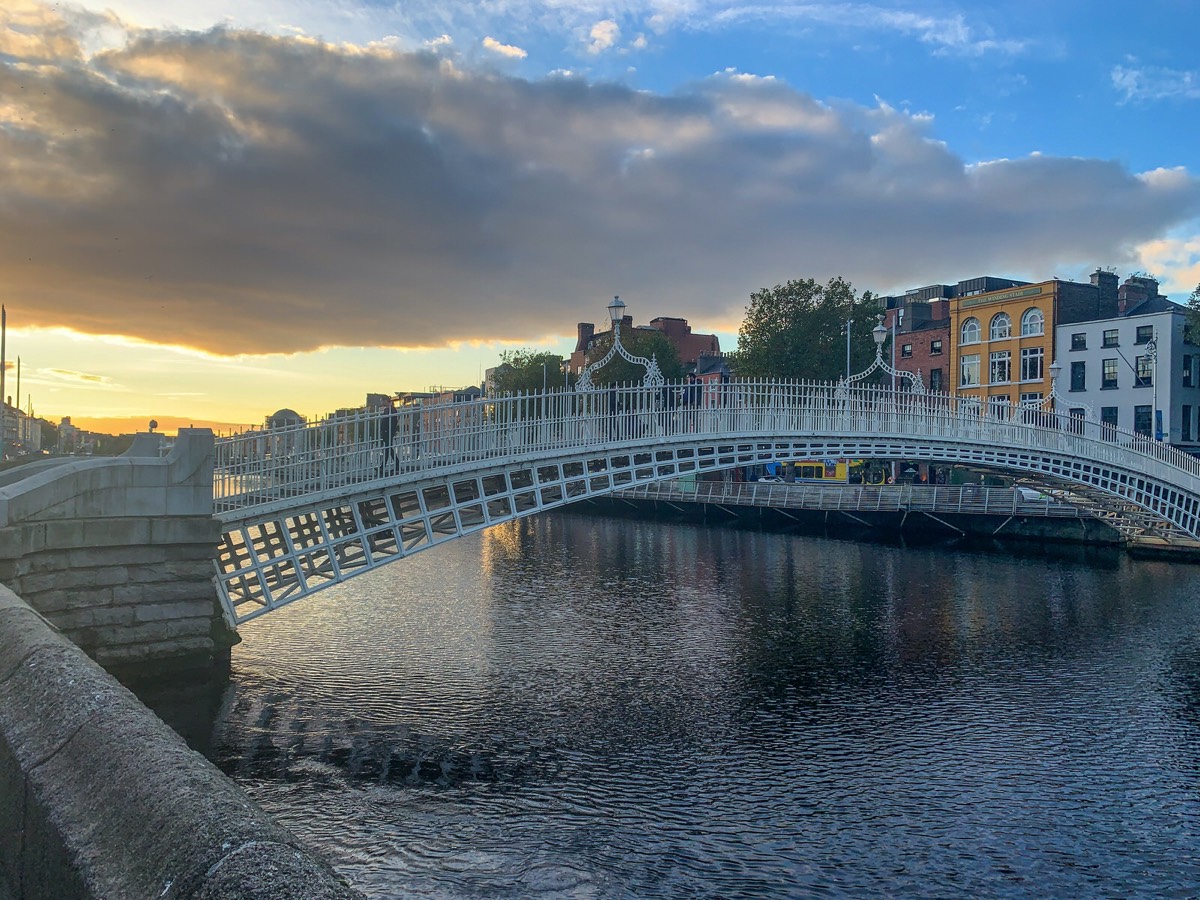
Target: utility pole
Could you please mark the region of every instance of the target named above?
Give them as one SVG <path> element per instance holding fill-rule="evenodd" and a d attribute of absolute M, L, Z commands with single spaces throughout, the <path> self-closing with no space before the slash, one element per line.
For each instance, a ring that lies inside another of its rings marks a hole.
<path fill-rule="evenodd" d="M 851 326 L 854 321 L 852 318 L 846 319 L 846 379 L 848 383 L 851 375 Z"/>

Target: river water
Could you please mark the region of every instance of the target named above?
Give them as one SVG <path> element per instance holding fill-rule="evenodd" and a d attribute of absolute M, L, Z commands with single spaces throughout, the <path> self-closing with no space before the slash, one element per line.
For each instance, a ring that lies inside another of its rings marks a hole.
<path fill-rule="evenodd" d="M 248 624 L 212 736 L 212 757 L 264 807 L 371 897 L 508 898 L 891 896 L 1195 896 L 1200 890 L 1200 568 L 1073 550 L 1059 556 L 868 544 L 786 534 L 562 514 L 516 522 L 430 550 Z"/>

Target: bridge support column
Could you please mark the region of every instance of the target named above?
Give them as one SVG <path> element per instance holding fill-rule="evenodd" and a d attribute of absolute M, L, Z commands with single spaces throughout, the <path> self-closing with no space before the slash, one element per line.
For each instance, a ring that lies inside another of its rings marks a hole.
<path fill-rule="evenodd" d="M 184 429 L 168 457 L 146 456 L 77 460 L 40 467 L 16 481 L 21 469 L 12 470 L 0 485 L 0 579 L 111 673 L 130 682 L 211 669 L 228 659 L 228 649 L 238 638 L 224 623 L 213 580 L 213 560 L 222 529 L 212 515 L 212 433 L 206 429 Z M 132 452 L 147 452 L 145 441 Z"/>

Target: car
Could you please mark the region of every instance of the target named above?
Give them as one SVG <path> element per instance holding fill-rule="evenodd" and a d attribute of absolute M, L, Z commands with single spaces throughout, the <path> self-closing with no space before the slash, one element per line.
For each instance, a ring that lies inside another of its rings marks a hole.
<path fill-rule="evenodd" d="M 783 484 L 784 480 L 781 476 L 768 475 L 758 478 L 758 483 L 773 484 Z"/>
<path fill-rule="evenodd" d="M 1020 500 L 1025 501 L 1044 501 L 1052 499 L 1046 494 L 1033 488 L 1021 486 L 1016 486 L 1015 489 L 1018 494 Z"/>

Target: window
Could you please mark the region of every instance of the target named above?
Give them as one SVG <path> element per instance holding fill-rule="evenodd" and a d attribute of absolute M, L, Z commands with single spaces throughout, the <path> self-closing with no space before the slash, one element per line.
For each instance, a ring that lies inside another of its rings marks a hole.
<path fill-rule="evenodd" d="M 1118 425 L 1118 408 L 1114 406 L 1112 407 L 1101 407 L 1100 412 L 1102 431 L 1102 437 L 1109 440 L 1114 439 L 1114 432 Z"/>
<path fill-rule="evenodd" d="M 1086 362 L 1082 361 L 1076 361 L 1071 363 L 1071 378 L 1070 391 L 1082 391 L 1086 390 Z"/>
<path fill-rule="evenodd" d="M 1114 358 L 1102 360 L 1102 377 L 1101 390 L 1118 388 L 1117 374 L 1118 370 L 1118 360 Z"/>
<path fill-rule="evenodd" d="M 1150 437 L 1152 428 L 1151 405 L 1138 405 L 1134 407 L 1134 429 L 1135 433 Z"/>
<path fill-rule="evenodd" d="M 1081 407 L 1079 408 L 1070 408 L 1068 412 L 1069 418 L 1067 425 L 1069 432 L 1076 434 L 1083 434 L 1086 416 L 1086 410 Z"/>
<path fill-rule="evenodd" d="M 960 344 L 964 345 L 969 344 L 979 343 L 981 334 L 979 321 L 972 317 L 962 323 L 960 335 Z"/>
<path fill-rule="evenodd" d="M 941 355 L 943 351 L 943 343 L 941 339 L 931 341 L 930 350 L 930 355 Z"/>
<path fill-rule="evenodd" d="M 1181 441 L 1192 441 L 1191 430 L 1191 416 L 1192 408 L 1188 405 L 1183 405 L 1181 409 Z"/>
<path fill-rule="evenodd" d="M 1007 383 L 1011 381 L 1011 351 L 995 351 L 990 353 L 989 378 L 989 383 L 993 384 L 1002 383 Z"/>
<path fill-rule="evenodd" d="M 1153 382 L 1153 370 L 1150 356 L 1136 356 L 1135 361 L 1136 376 L 1135 383 L 1135 387 L 1151 386 Z"/>
<path fill-rule="evenodd" d="M 978 386 L 980 382 L 980 357 L 977 353 L 973 355 L 968 355 L 960 357 L 960 373 L 959 386 L 963 387 Z"/>
<path fill-rule="evenodd" d="M 936 392 L 943 390 L 943 370 L 940 368 L 930 369 L 929 375 L 930 379 L 930 390 Z"/>
<path fill-rule="evenodd" d="M 989 335 L 990 340 L 995 340 L 1008 339 L 1011 335 L 1011 320 L 1007 313 L 1002 312 L 995 315 L 990 322 Z"/>
<path fill-rule="evenodd" d="M 1137 325 L 1134 344 L 1139 345 L 1143 345 L 1149 342 L 1154 337 L 1154 330 L 1152 325 Z"/>
<path fill-rule="evenodd" d="M 903 344 L 901 348 L 901 358 L 911 358 L 913 354 L 913 346 L 910 342 L 909 344 Z"/>
<path fill-rule="evenodd" d="M 1020 373 L 1021 381 L 1040 381 L 1043 377 L 1044 348 L 1039 347 L 1025 348 L 1021 349 Z"/>
<path fill-rule="evenodd" d="M 1106 348 L 1116 347 L 1119 346 L 1118 335 L 1118 329 L 1109 329 L 1103 331 L 1102 346 Z"/>
<path fill-rule="evenodd" d="M 993 396 L 988 398 L 988 415 L 994 418 L 1001 419 L 1009 419 L 1011 412 L 1011 404 L 1008 396 Z"/>
<path fill-rule="evenodd" d="M 1191 355 L 1183 354 L 1182 379 L 1182 387 L 1193 387 L 1193 363 Z"/>
<path fill-rule="evenodd" d="M 1034 308 L 1030 308 L 1022 315 L 1021 324 L 1021 336 L 1032 336 L 1044 334 L 1044 316 L 1040 309 Z"/>
<path fill-rule="evenodd" d="M 1086 333 L 1075 333 L 1071 335 L 1071 350 L 1073 351 L 1086 350 Z"/>
<path fill-rule="evenodd" d="M 1035 408 L 1040 407 L 1043 397 L 1042 392 L 1024 392 L 1020 394 L 1020 401 L 1021 405 Z"/>

